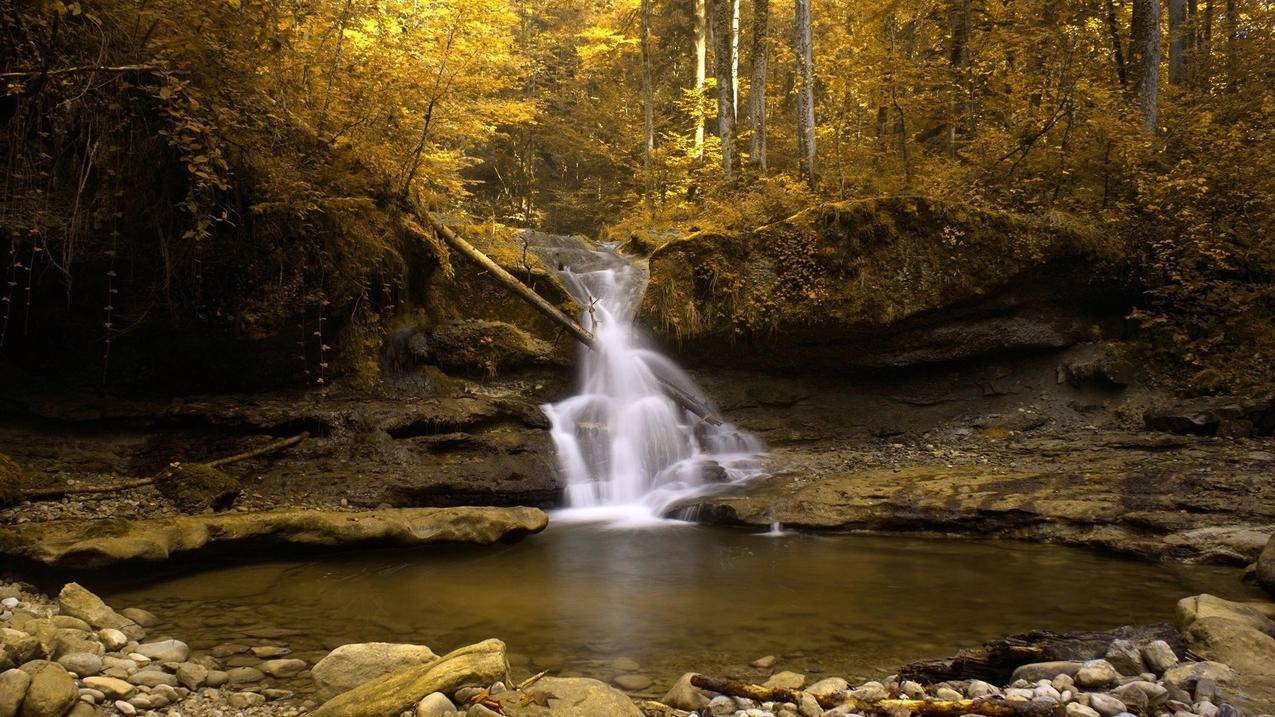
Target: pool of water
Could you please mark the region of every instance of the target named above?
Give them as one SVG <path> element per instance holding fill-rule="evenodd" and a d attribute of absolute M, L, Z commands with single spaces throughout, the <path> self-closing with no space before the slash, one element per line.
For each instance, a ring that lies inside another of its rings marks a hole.
<path fill-rule="evenodd" d="M 617 672 L 610 664 L 620 657 L 635 659 L 660 689 L 686 670 L 755 676 L 747 663 L 766 654 L 780 655 L 780 666 L 813 675 L 877 676 L 911 660 L 949 655 L 959 648 L 1026 629 L 1080 630 L 1171 620 L 1176 600 L 1203 591 L 1241 600 L 1251 595 L 1232 568 L 1156 565 L 1057 546 L 1013 542 L 871 536 L 786 534 L 775 536 L 679 524 L 624 528 L 588 523 L 552 525 L 547 531 L 511 545 L 432 547 L 347 554 L 318 560 L 224 565 L 192 574 L 130 583 L 96 583 L 112 605 L 147 607 L 169 621 L 160 629 L 204 649 L 223 642 L 286 644 L 312 661 L 337 644 L 375 640 L 423 643 L 440 653 L 484 638 L 499 637 L 508 643 L 516 676 L 544 669 L 605 679 Z"/>

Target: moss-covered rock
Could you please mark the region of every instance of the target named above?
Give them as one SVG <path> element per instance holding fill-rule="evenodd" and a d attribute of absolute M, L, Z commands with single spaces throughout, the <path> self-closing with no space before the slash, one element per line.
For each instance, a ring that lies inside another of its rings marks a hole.
<path fill-rule="evenodd" d="M 429 358 L 444 370 L 473 375 L 495 375 L 504 371 L 547 365 L 562 365 L 551 344 L 535 337 L 518 327 L 505 322 L 476 320 L 460 322 L 451 322 L 430 328 L 426 335 Z"/>
<path fill-rule="evenodd" d="M 242 491 L 239 481 L 209 465 L 200 463 L 174 463 L 159 475 L 155 485 L 159 492 L 173 502 L 180 511 L 187 513 L 199 513 L 209 509 L 222 510 L 229 507 Z"/>
<path fill-rule="evenodd" d="M 22 497 L 22 488 L 25 482 L 25 475 L 23 470 L 5 454 L 0 453 L 0 509 L 18 503 Z"/>
<path fill-rule="evenodd" d="M 1065 215 L 1026 216 L 919 197 L 902 196 L 839 202 L 813 207 L 784 220 L 746 232 L 702 231 L 668 242 L 650 257 L 651 282 L 640 313 L 659 332 L 690 343 L 761 342 L 781 347 L 794 344 L 836 346 L 835 351 L 814 363 L 835 363 L 888 366 L 958 359 L 1002 349 L 1062 347 L 1084 335 L 1085 327 L 1043 309 L 1042 297 L 1066 263 L 1097 253 L 1102 246 L 1095 233 Z M 848 350 L 847 343 L 886 339 L 885 343 Z M 761 358 L 783 362 L 785 353 L 769 351 Z M 808 351 L 798 348 L 792 362 L 810 358 Z M 925 335 L 899 335 L 918 328 L 926 329 Z"/>

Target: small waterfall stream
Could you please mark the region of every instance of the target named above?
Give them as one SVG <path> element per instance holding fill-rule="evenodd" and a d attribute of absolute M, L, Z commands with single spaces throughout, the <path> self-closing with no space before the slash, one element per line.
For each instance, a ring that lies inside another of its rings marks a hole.
<path fill-rule="evenodd" d="M 619 255 L 612 245 L 593 250 L 577 240 L 553 237 L 536 250 L 555 265 L 566 286 L 583 308 L 580 323 L 597 337 L 598 351 L 581 348 L 578 394 L 542 408 L 550 418 L 560 469 L 566 478 L 568 507 L 609 511 L 619 509 L 659 518 L 665 507 L 682 497 L 711 490 L 713 486 L 741 480 L 760 471 L 761 440 L 728 424 L 713 426 L 680 407 L 663 391 L 661 380 L 677 387 L 708 405 L 702 391 L 673 361 L 653 350 L 633 321 L 649 278 L 645 264 Z"/>

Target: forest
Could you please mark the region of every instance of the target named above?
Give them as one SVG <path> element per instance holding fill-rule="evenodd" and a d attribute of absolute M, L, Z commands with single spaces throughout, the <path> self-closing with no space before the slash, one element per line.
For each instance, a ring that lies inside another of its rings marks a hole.
<path fill-rule="evenodd" d="M 1254 0 L 0 0 L 0 717 L 1271 717 L 1275 706 L 1275 1 Z"/>

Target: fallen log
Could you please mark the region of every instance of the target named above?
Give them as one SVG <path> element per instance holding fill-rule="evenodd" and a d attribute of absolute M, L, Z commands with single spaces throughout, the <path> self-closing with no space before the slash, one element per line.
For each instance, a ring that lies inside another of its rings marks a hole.
<path fill-rule="evenodd" d="M 860 701 L 842 692 L 813 696 L 821 707 L 828 709 L 848 704 L 857 712 L 892 715 L 909 713 L 926 717 L 959 717 L 966 714 L 975 714 L 987 717 L 1061 717 L 1065 712 L 1063 705 L 1026 701 L 1012 701 L 997 697 L 954 700 L 942 700 L 886 699 L 874 702 Z M 696 674 L 691 677 L 691 684 L 698 688 L 734 697 L 743 697 L 757 701 L 773 701 L 800 704 L 802 693 L 798 690 L 758 685 Z"/>
<path fill-rule="evenodd" d="M 593 335 L 535 291 L 519 280 L 489 257 L 439 221 L 431 214 L 425 213 L 424 217 L 435 234 L 443 239 L 449 246 L 486 270 L 505 287 L 528 303 L 539 312 L 560 325 L 578 341 L 592 350 L 597 350 L 596 340 Z M 669 382 L 659 379 L 663 388 L 673 401 L 705 421 L 714 425 L 721 425 L 721 419 L 694 397 Z M 408 232 L 424 240 L 429 240 L 425 229 L 409 217 L 403 223 Z"/>

